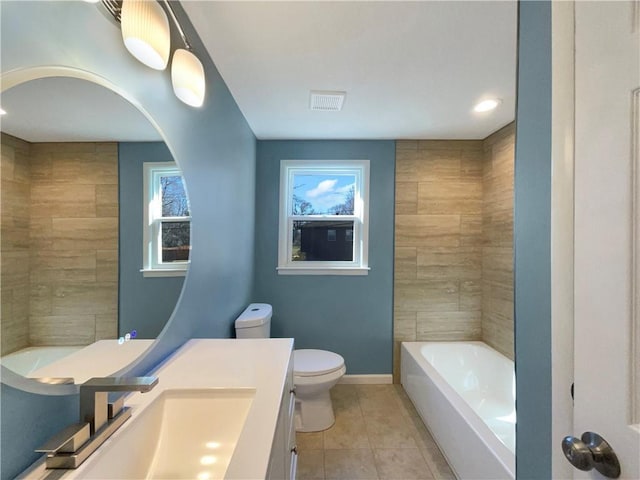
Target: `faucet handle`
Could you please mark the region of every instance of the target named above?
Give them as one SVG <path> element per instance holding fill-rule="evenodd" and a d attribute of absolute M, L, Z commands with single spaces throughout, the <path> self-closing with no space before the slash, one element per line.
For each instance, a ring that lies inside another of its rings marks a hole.
<path fill-rule="evenodd" d="M 69 426 L 52 437 L 42 446 L 34 451 L 46 453 L 51 456 L 56 453 L 72 453 L 77 451 L 90 437 L 90 427 L 89 423 L 77 423 Z"/>

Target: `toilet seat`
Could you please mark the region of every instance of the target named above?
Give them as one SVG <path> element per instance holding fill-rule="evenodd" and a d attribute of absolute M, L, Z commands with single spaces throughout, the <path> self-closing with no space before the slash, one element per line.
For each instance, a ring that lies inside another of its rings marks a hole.
<path fill-rule="evenodd" d="M 344 366 L 344 361 L 343 357 L 335 353 L 323 350 L 309 349 L 302 349 L 300 350 L 294 350 L 293 354 L 294 358 L 294 376 L 301 377 L 313 377 L 325 375 L 341 370 Z"/>

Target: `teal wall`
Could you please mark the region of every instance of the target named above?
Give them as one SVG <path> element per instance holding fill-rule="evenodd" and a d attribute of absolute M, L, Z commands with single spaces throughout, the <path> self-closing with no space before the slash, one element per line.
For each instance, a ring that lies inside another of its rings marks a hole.
<path fill-rule="evenodd" d="M 550 285 L 551 265 L 550 241 L 551 189 L 551 1 L 524 1 L 519 3 L 519 32 L 517 102 L 516 123 L 514 244 L 515 256 L 515 344 L 517 427 L 516 473 L 519 480 L 552 478 L 551 450 L 559 447 L 560 439 L 551 438 L 551 289 Z"/>
<path fill-rule="evenodd" d="M 3 83 L 20 71 L 30 76 L 42 66 L 56 66 L 58 74 L 65 74 L 61 67 L 83 72 L 110 85 L 142 111 L 160 131 L 169 150 L 184 172 L 192 211 L 192 262 L 176 309 L 158 340 L 139 361 L 122 373 L 132 375 L 144 375 L 188 339 L 195 337 L 229 337 L 234 319 L 250 301 L 253 277 L 256 139 L 180 6 L 175 2 L 174 9 L 197 55 L 203 62 L 207 79 L 207 94 L 202 108 L 194 109 L 183 104 L 173 96 L 169 71 L 154 71 L 137 62 L 124 48 L 119 28 L 99 11 L 100 6 L 84 2 L 52 1 L 1 1 L 0 6 L 0 67 Z M 0 392 L 1 414 L 0 435 L 1 479 L 11 479 L 39 457 L 32 451 L 63 426 L 77 421 L 77 398 L 73 397 L 30 394 L 3 384 Z M 234 208 L 226 208 L 231 198 Z"/>
<path fill-rule="evenodd" d="M 255 283 L 253 301 L 273 304 L 272 336 L 295 338 L 295 347 L 327 349 L 344 356 L 348 374 L 390 374 L 392 370 L 393 253 L 395 141 L 259 141 L 257 150 Z M 305 160 L 338 159 L 370 159 L 370 188 L 369 265 L 371 269 L 368 276 L 348 276 L 278 275 L 276 271 L 278 251 L 278 219 L 280 163 L 282 159 Z"/>
<path fill-rule="evenodd" d="M 143 166 L 144 162 L 174 162 L 173 157 L 164 142 L 125 142 L 118 145 L 119 179 L 119 312 L 118 323 L 120 336 L 136 329 L 139 338 L 156 338 L 160 333 L 173 312 L 183 287 L 184 277 L 144 277 L 140 270 L 143 265 L 143 217 L 144 213 Z"/>

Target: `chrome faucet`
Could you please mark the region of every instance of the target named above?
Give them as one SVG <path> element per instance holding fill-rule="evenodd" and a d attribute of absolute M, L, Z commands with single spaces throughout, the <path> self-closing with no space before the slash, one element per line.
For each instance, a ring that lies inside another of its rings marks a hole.
<path fill-rule="evenodd" d="M 108 392 L 148 392 L 157 385 L 158 381 L 157 377 L 95 377 L 80 385 L 80 423 L 72 425 L 57 434 L 43 446 L 35 451 L 47 453 L 46 468 L 71 469 L 76 468 L 80 465 L 132 415 L 129 407 L 124 407 L 123 396 L 110 405 L 108 402 Z"/>
<path fill-rule="evenodd" d="M 158 382 L 157 377 L 131 377 L 127 378 L 109 377 L 95 377 L 80 385 L 80 422 L 86 422 L 90 424 L 90 434 L 94 434 L 107 423 L 108 418 L 112 418 L 116 416 L 122 408 L 121 401 L 114 411 L 109 416 L 108 403 L 108 392 L 140 392 L 144 393 L 150 391 Z"/>

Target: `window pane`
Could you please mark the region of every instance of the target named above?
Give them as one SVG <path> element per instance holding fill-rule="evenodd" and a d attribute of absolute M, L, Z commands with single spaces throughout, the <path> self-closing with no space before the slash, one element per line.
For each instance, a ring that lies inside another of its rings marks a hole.
<path fill-rule="evenodd" d="M 346 233 L 354 228 L 353 221 L 297 221 L 293 223 L 292 261 L 353 261 L 353 236 Z"/>
<path fill-rule="evenodd" d="M 178 261 L 185 261 L 189 259 L 190 247 L 190 222 L 162 222 L 162 263 L 168 263 Z"/>
<path fill-rule="evenodd" d="M 173 217 L 188 216 L 190 215 L 186 193 L 184 187 L 182 175 L 176 175 L 174 176 L 162 176 L 160 180 L 161 184 L 162 208 L 162 217 Z"/>
<path fill-rule="evenodd" d="M 293 178 L 292 199 L 292 215 L 312 215 L 327 214 L 354 215 L 354 199 L 356 179 L 356 174 L 294 174 Z"/>

